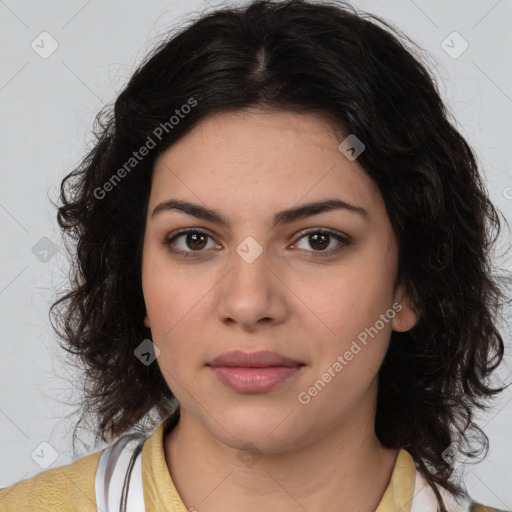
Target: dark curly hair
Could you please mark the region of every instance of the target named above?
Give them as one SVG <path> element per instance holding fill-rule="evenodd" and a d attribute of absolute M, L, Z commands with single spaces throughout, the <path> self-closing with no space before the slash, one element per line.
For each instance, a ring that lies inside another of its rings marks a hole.
<path fill-rule="evenodd" d="M 141 253 L 154 160 L 208 115 L 254 107 L 323 114 L 348 134 L 353 133 L 367 146 L 357 161 L 378 185 L 399 244 L 398 281 L 403 284 L 420 318 L 409 332 L 392 332 L 389 349 L 380 371 L 375 430 L 384 447 L 408 449 L 436 493 L 441 511 L 446 511 L 436 484 L 458 495 L 462 490 L 450 479 L 451 469 L 442 452 L 459 436 L 466 440 L 477 433 L 479 449 L 467 453 L 474 457 L 489 445 L 487 435 L 473 422 L 475 408 L 486 408 L 488 399 L 505 388 L 491 386 L 490 378 L 502 361 L 505 346 L 497 326 L 508 299 L 508 274 L 494 274 L 490 253 L 500 232 L 500 218 L 482 183 L 474 153 L 450 119 L 435 82 L 414 43 L 386 21 L 340 2 L 319 4 L 300 0 L 276 2 L 256 1 L 246 7 L 221 9 L 198 17 L 186 27 L 163 40 L 146 56 L 114 103 L 98 113 L 93 130 L 95 142 L 77 168 L 62 180 L 57 218 L 60 226 L 76 247 L 65 244 L 72 255 L 71 286 L 50 308 L 58 324 L 53 326 L 66 349 L 84 366 L 82 413 L 77 427 L 88 414 L 95 420 L 96 440 L 107 441 L 141 425 L 154 413 L 153 427 L 173 411 L 177 402 L 156 364 L 143 365 L 133 352 L 152 333 L 143 323 L 145 308 L 141 282 Z M 152 148 L 143 159 L 133 155 L 151 140 Z"/>

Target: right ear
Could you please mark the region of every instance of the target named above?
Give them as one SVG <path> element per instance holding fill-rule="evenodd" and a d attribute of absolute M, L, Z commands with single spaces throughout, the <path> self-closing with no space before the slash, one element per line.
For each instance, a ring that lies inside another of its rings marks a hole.
<path fill-rule="evenodd" d="M 144 319 L 144 325 L 148 328 L 150 328 L 150 321 L 148 316 L 146 312 Z"/>

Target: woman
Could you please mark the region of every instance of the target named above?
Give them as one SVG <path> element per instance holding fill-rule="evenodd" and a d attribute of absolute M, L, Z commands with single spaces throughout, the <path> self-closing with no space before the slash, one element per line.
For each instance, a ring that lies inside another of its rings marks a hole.
<path fill-rule="evenodd" d="M 501 228 L 498 214 L 485 192 L 471 148 L 451 124 L 433 80 L 406 42 L 379 18 L 357 15 L 348 5 L 258 1 L 244 8 L 220 10 L 204 17 L 160 45 L 136 71 L 111 112 L 99 116 L 98 141 L 79 167 L 63 180 L 58 220 L 63 230 L 78 242 L 72 289 L 54 306 L 64 347 L 87 365 L 85 413 L 97 421 L 98 439 L 110 445 L 61 468 L 52 469 L 0 491 L 0 510 L 78 510 L 253 511 L 266 507 L 279 512 L 302 510 L 421 511 L 494 510 L 474 503 L 456 476 L 458 451 L 471 458 L 487 447 L 487 438 L 474 422 L 472 412 L 501 390 L 488 381 L 502 360 L 504 349 L 497 316 L 506 296 L 506 282 L 490 272 L 488 252 Z M 153 430 L 142 427 L 154 412 Z"/>

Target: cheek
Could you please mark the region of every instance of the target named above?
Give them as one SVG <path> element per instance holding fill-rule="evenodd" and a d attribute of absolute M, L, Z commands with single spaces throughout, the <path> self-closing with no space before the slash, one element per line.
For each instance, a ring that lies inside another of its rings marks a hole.
<path fill-rule="evenodd" d="M 372 289 L 357 287 L 358 293 L 350 293 L 349 287 L 337 289 L 338 302 L 331 300 L 329 308 L 329 320 L 332 333 L 327 336 L 319 336 L 316 346 L 317 362 L 313 370 L 319 379 L 326 371 L 337 376 L 332 380 L 333 384 L 325 396 L 326 400 L 334 399 L 349 403 L 361 396 L 374 380 L 378 373 L 388 349 L 391 332 L 392 312 L 387 293 L 381 293 L 377 287 Z M 385 320 L 380 316 L 384 315 Z"/>
<path fill-rule="evenodd" d="M 369 270 L 359 273 L 351 270 L 337 279 L 330 279 L 326 287 L 328 291 L 315 296 L 312 303 L 312 311 L 323 311 L 329 326 L 335 334 L 339 333 L 356 335 L 365 328 L 371 326 L 390 307 L 393 296 L 393 287 L 386 277 L 385 273 L 373 273 Z"/>
<path fill-rule="evenodd" d="M 204 335 L 204 322 L 206 315 L 204 308 L 207 303 L 204 296 L 206 291 L 211 287 L 202 277 L 185 275 L 169 268 L 169 264 L 163 265 L 154 264 L 148 259 L 147 264 L 143 269 L 143 276 L 142 283 L 147 312 L 150 319 L 152 339 L 160 351 L 158 363 L 166 379 L 170 383 L 169 377 L 174 375 L 178 376 L 183 369 L 198 365 L 203 355 L 194 340 L 200 340 Z"/>
<path fill-rule="evenodd" d="M 319 318 L 323 321 L 317 325 L 316 319 L 314 330 L 322 330 L 323 335 L 317 337 L 316 352 L 323 365 L 329 367 L 339 355 L 343 356 L 348 350 L 347 359 L 350 358 L 344 373 L 351 373 L 357 368 L 352 378 L 358 379 L 357 371 L 377 372 L 386 352 L 391 332 L 393 288 L 392 277 L 381 261 L 380 265 L 369 266 L 365 265 L 349 268 L 340 271 L 336 279 L 331 279 L 325 284 L 324 293 L 313 295 L 309 306 L 314 318 Z M 381 315 L 385 317 L 383 321 Z"/>
<path fill-rule="evenodd" d="M 145 303 L 150 320 L 152 333 L 158 338 L 164 339 L 176 331 L 189 315 L 193 315 L 207 288 L 207 283 L 196 276 L 190 275 L 180 269 L 172 267 L 170 261 L 163 255 L 159 254 L 153 257 L 152 253 L 148 251 L 147 258 L 143 261 L 142 276 L 142 284 Z"/>

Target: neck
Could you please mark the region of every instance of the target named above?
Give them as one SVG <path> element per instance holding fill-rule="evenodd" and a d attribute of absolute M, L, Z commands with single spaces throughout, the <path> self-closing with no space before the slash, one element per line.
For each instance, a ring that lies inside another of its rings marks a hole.
<path fill-rule="evenodd" d="M 300 448 L 277 453 L 257 453 L 254 459 L 240 460 L 240 451 L 220 442 L 193 417 L 182 410 L 179 422 L 164 438 L 164 448 L 167 465 L 174 483 L 187 509 L 209 512 L 236 510 L 240 512 L 269 508 L 276 512 L 294 512 L 298 510 L 317 511 L 375 511 L 388 485 L 399 450 L 385 449 L 379 442 L 374 431 L 374 416 L 368 417 L 367 421 L 347 422 L 334 428 L 319 439 Z"/>

